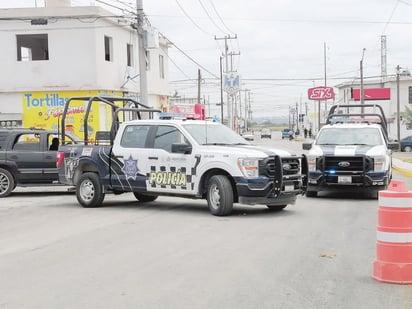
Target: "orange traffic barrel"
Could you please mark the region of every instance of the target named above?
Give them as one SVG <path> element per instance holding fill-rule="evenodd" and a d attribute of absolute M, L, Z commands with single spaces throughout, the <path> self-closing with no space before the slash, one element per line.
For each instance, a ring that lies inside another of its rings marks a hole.
<path fill-rule="evenodd" d="M 376 251 L 376 259 L 373 265 L 373 278 L 379 281 L 400 284 L 412 284 L 412 192 L 408 191 L 404 182 L 399 180 L 392 180 L 387 190 L 379 191 L 379 198 Z"/>

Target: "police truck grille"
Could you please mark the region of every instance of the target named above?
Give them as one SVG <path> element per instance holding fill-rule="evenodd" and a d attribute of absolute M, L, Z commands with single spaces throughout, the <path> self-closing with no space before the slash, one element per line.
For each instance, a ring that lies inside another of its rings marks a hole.
<path fill-rule="evenodd" d="M 282 158 L 282 167 L 283 175 L 294 175 L 299 174 L 300 168 L 299 160 L 296 158 Z"/>
<path fill-rule="evenodd" d="M 281 161 L 277 165 L 275 157 L 270 157 L 260 161 L 259 166 L 259 174 L 264 175 L 270 178 L 275 177 L 281 170 L 283 175 L 298 175 L 300 172 L 300 162 L 298 158 L 281 158 Z"/>
<path fill-rule="evenodd" d="M 259 173 L 260 175 L 264 175 L 271 178 L 275 176 L 277 172 L 276 164 L 275 163 L 275 159 L 272 157 L 270 157 L 266 159 L 260 161 L 259 166 Z"/>
<path fill-rule="evenodd" d="M 332 170 L 338 172 L 359 172 L 368 171 L 373 169 L 373 160 L 367 157 L 363 156 L 350 157 L 338 156 L 326 156 L 319 159 L 317 163 L 317 169 L 324 171 L 330 171 Z"/>

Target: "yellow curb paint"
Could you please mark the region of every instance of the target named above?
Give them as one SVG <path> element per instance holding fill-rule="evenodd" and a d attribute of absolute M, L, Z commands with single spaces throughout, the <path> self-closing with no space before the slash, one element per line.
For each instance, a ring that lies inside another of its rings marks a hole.
<path fill-rule="evenodd" d="M 392 166 L 393 169 L 398 172 L 404 175 L 412 178 L 412 171 L 411 171 L 404 169 L 394 166 Z"/>

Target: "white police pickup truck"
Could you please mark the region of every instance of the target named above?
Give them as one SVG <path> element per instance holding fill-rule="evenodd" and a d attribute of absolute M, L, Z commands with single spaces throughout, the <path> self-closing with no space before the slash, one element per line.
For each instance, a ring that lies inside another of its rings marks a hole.
<path fill-rule="evenodd" d="M 279 210 L 295 202 L 297 195 L 304 193 L 306 159 L 286 151 L 252 145 L 226 126 L 213 122 L 194 120 L 176 120 L 140 119 L 122 122 L 108 145 L 69 145 L 60 147 L 58 161 L 60 182 L 76 187 L 77 200 L 83 207 L 96 207 L 101 205 L 106 193 L 111 192 L 117 193 L 132 192 L 139 201 L 144 202 L 154 201 L 160 195 L 174 196 L 201 199 L 206 199 L 211 213 L 219 216 L 230 215 L 234 203 L 255 204 L 263 204 L 272 209 Z"/>
<path fill-rule="evenodd" d="M 377 198 L 377 191 L 386 189 L 392 177 L 392 149 L 398 149 L 398 143 L 388 141 L 386 118 L 380 105 L 362 104 L 364 105 L 336 105 L 331 108 L 326 124 L 318 133 L 313 143 L 303 143 L 303 149 L 308 151 L 307 155 L 308 167 L 308 180 L 306 196 L 315 197 L 322 191 L 341 191 L 348 190 L 352 192 L 367 191 Z"/>

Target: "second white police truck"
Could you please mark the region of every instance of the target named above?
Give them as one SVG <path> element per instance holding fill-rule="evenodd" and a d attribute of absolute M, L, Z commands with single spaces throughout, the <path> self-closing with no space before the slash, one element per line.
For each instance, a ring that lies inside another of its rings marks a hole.
<path fill-rule="evenodd" d="M 389 141 L 387 131 L 387 122 L 381 106 L 368 104 L 352 104 L 350 105 L 338 105 L 332 106 L 325 125 L 319 131 L 313 143 L 303 143 L 303 149 L 308 151 L 307 157 L 308 163 L 308 180 L 306 196 L 315 197 L 322 191 L 340 191 L 349 190 L 354 193 L 363 191 L 377 197 L 378 191 L 386 189 L 392 177 L 392 149 L 398 149 L 398 143 Z"/>

